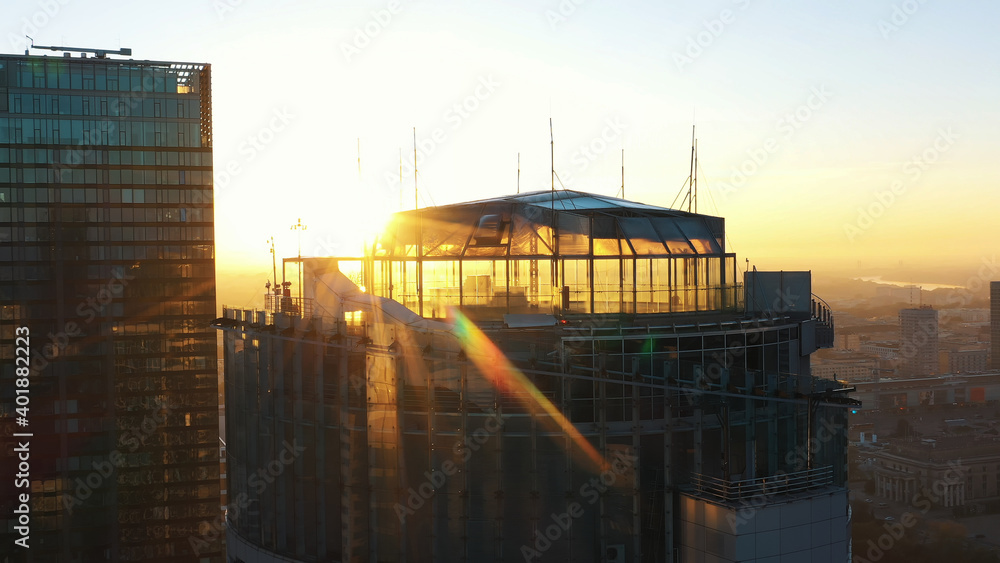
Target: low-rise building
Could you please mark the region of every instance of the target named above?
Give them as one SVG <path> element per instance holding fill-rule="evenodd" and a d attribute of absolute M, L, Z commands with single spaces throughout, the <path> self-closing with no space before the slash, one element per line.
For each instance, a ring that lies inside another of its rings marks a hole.
<path fill-rule="evenodd" d="M 875 468 L 876 495 L 893 501 L 909 503 L 919 507 L 923 501 L 939 508 L 964 508 L 969 512 L 985 512 L 1000 508 L 1000 439 L 959 437 L 944 439 L 925 439 L 892 446 L 874 454 Z"/>
<path fill-rule="evenodd" d="M 899 356 L 899 347 L 898 343 L 881 341 L 868 341 L 860 345 L 860 351 L 866 353 L 875 355 L 883 359 L 890 360 L 896 360 Z"/>
<path fill-rule="evenodd" d="M 988 370 L 988 351 L 984 348 L 972 348 L 965 346 L 954 346 L 945 348 L 939 351 L 939 369 L 944 373 L 982 373 Z"/>

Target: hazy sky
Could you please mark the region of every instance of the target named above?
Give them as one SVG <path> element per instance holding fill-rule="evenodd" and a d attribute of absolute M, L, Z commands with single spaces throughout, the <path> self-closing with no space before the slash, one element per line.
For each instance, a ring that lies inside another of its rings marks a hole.
<path fill-rule="evenodd" d="M 294 255 L 297 238 L 289 228 L 300 216 L 309 229 L 302 234 L 303 254 L 353 254 L 359 228 L 370 229 L 388 212 L 413 206 L 413 127 L 417 128 L 421 206 L 513 193 L 517 188 L 517 154 L 521 155 L 521 190 L 549 188 L 549 116 L 555 123 L 555 168 L 565 187 L 615 195 L 621 186 L 621 149 L 625 150 L 627 198 L 669 206 L 688 175 L 691 123 L 698 124 L 700 170 L 699 211 L 724 216 L 734 251 L 762 268 L 807 269 L 925 263 L 964 268 L 994 256 L 999 233 L 996 158 L 1000 144 L 1000 37 L 995 30 L 1000 8 L 996 2 L 849 0 L 828 3 L 754 0 L 651 2 L 592 0 L 477 2 L 439 1 L 180 0 L 126 4 L 101 0 L 49 0 L 4 6 L 4 52 L 23 52 L 26 32 L 39 44 L 133 49 L 133 58 L 212 63 L 219 270 L 238 264 L 259 272 L 261 285 L 271 269 L 266 239 L 275 235 L 280 254 Z M 398 181 L 400 148 L 405 161 L 402 187 Z"/>

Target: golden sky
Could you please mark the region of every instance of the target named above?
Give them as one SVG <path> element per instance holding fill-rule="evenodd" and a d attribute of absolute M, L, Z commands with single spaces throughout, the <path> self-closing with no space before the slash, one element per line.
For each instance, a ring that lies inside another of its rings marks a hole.
<path fill-rule="evenodd" d="M 621 150 L 625 151 L 626 197 L 668 207 L 688 175 L 692 122 L 697 125 L 699 148 L 699 211 L 725 217 L 733 250 L 760 268 L 825 270 L 936 263 L 943 269 L 971 267 L 994 254 L 998 238 L 997 149 L 1000 40 L 993 28 L 1000 15 L 998 4 L 855 0 L 830 4 L 745 0 L 673 3 L 592 0 L 468 2 L 434 0 L 349 2 L 234 0 L 178 0 L 133 13 L 108 0 L 60 5 L 50 13 L 30 2 L 11 7 L 3 25 L 10 52 L 22 52 L 25 33 L 44 44 L 133 49 L 135 59 L 210 62 L 213 66 L 217 252 L 220 274 L 238 271 L 268 279 L 271 267 L 267 239 L 274 235 L 280 255 L 294 256 L 299 238 L 289 226 L 303 219 L 302 254 L 354 254 L 358 243 L 392 211 L 413 206 L 413 131 L 416 127 L 421 206 L 510 194 L 517 190 L 517 160 L 520 152 L 522 191 L 550 187 L 549 118 L 555 123 L 555 168 L 565 187 L 615 196 L 621 186 Z M 400 152 L 405 176 L 399 184 Z"/>

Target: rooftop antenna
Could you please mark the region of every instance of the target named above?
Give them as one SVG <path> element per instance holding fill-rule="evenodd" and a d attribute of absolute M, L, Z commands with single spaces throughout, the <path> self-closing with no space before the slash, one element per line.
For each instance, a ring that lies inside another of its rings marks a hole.
<path fill-rule="evenodd" d="M 692 124 L 692 142 L 690 166 L 689 176 L 684 182 L 670 206 L 671 209 L 683 209 L 686 200 L 689 212 L 692 212 L 692 208 L 695 213 L 697 213 L 697 143 L 695 135 L 695 126 Z M 678 206 L 674 207 L 678 199 L 681 199 Z M 685 193 L 684 187 L 688 188 Z M 685 195 L 681 198 L 681 194 Z"/>
<path fill-rule="evenodd" d="M 302 278 L 301 245 L 301 232 L 307 229 L 307 226 L 302 223 L 301 218 L 298 218 L 297 223 L 292 225 L 290 229 L 298 231 L 298 269 L 298 281 L 299 305 L 301 308 L 302 302 Z"/>
<path fill-rule="evenodd" d="M 694 151 L 694 175 L 692 180 L 693 188 L 693 195 L 692 200 L 694 204 L 694 212 L 697 213 L 698 212 L 697 203 L 697 195 L 698 197 L 697 188 L 697 175 L 698 165 L 697 142 L 695 138 L 694 143 L 695 150 Z"/>
<path fill-rule="evenodd" d="M 621 150 L 622 171 L 622 175 L 621 194 L 622 199 L 625 199 L 625 179 L 624 156 L 624 149 Z"/>
<path fill-rule="evenodd" d="M 517 174 L 517 192 L 519 195 L 520 181 L 520 171 L 521 173 L 520 164 L 520 153 L 518 153 L 517 158 L 518 167 Z"/>
<path fill-rule="evenodd" d="M 690 167 L 687 199 L 688 201 L 688 211 L 691 212 L 693 200 L 696 196 L 696 169 L 695 171 L 696 153 L 695 125 L 692 125 L 692 141 Z"/>
<path fill-rule="evenodd" d="M 273 276 L 274 282 L 275 294 L 279 294 L 279 284 L 277 283 L 276 270 L 276 257 L 274 237 L 273 236 L 269 238 L 270 246 L 270 253 L 272 254 Z"/>
<path fill-rule="evenodd" d="M 413 136 L 414 158 L 414 182 L 415 204 L 415 210 L 419 208 L 418 190 L 418 186 L 417 173 L 418 175 L 417 153 L 416 128 L 413 126 Z"/>
<path fill-rule="evenodd" d="M 416 256 L 417 276 L 416 280 L 417 284 L 418 314 L 423 317 L 423 286 L 422 257 L 423 253 L 422 244 L 422 225 L 419 211 L 418 187 L 417 180 L 418 175 L 417 150 L 416 129 L 414 125 L 413 130 L 414 156 L 414 180 L 415 208 L 417 223 L 417 235 Z"/>
<path fill-rule="evenodd" d="M 550 115 L 550 160 L 551 166 L 550 171 L 551 191 L 554 192 L 554 182 L 555 178 L 554 161 L 554 144 L 553 125 L 553 121 Z M 554 201 L 554 195 L 553 197 L 553 203 Z M 553 207 L 554 209 L 554 202 Z"/>
<path fill-rule="evenodd" d="M 554 160 L 554 144 L 553 121 L 550 112 L 550 173 L 551 187 L 550 191 L 551 197 L 551 217 L 552 239 L 554 259 L 551 261 L 552 271 L 552 281 L 554 285 L 559 278 L 559 248 L 558 223 L 554 209 L 554 183 L 555 179 Z"/>

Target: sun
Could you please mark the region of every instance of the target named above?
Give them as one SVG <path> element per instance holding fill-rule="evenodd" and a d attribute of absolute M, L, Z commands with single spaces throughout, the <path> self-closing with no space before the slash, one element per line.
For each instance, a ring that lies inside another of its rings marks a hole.
<path fill-rule="evenodd" d="M 310 237 L 311 247 L 303 249 L 303 255 L 324 256 L 361 257 L 382 233 L 395 210 L 391 202 L 363 189 L 346 192 L 315 223 Z"/>

